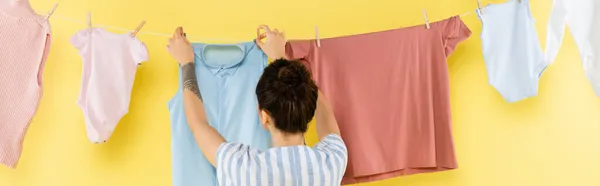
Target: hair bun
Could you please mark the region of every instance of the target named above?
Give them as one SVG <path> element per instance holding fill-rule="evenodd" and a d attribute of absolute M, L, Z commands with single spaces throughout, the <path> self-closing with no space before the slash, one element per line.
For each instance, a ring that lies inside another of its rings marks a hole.
<path fill-rule="evenodd" d="M 301 85 L 307 81 L 305 72 L 300 68 L 296 65 L 302 65 L 300 64 L 292 64 L 287 66 L 280 69 L 278 73 L 278 81 L 282 83 L 282 86 L 287 86 L 290 88 L 296 87 Z M 285 87 L 280 87 L 283 88 Z"/>

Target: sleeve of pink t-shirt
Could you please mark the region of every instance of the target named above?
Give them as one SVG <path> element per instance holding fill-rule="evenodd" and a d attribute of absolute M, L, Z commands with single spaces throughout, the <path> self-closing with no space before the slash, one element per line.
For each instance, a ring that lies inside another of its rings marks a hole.
<path fill-rule="evenodd" d="M 132 57 L 135 64 L 139 64 L 143 62 L 148 60 L 149 58 L 148 52 L 146 47 L 144 43 L 140 41 L 136 38 L 133 38 L 135 39 L 131 42 L 130 42 L 132 46 L 130 47 L 131 49 Z"/>
<path fill-rule="evenodd" d="M 455 18 L 451 18 L 451 21 L 447 21 L 442 33 L 445 43 L 445 52 L 446 56 L 449 56 L 455 49 L 458 44 L 469 37 L 471 35 L 471 31 L 469 29 L 459 17 L 453 17 Z"/>
<path fill-rule="evenodd" d="M 300 40 L 296 41 L 291 41 L 286 44 L 286 53 L 287 57 L 294 60 L 298 60 L 302 63 L 311 71 L 311 67 L 310 63 L 312 60 L 310 59 L 312 54 L 311 50 L 313 49 L 314 42 L 313 42 L 309 40 Z"/>
<path fill-rule="evenodd" d="M 45 64 L 49 55 L 50 48 L 52 39 L 51 37 L 51 33 L 50 24 L 46 22 L 46 40 L 44 44 L 44 50 L 42 56 L 41 62 L 39 67 L 38 68 L 38 73 L 37 80 L 38 86 L 42 87 L 43 83 L 43 74 L 45 66 Z"/>
<path fill-rule="evenodd" d="M 69 39 L 71 43 L 74 47 L 80 51 L 86 44 L 88 40 L 89 30 L 83 30 L 78 32 Z"/>

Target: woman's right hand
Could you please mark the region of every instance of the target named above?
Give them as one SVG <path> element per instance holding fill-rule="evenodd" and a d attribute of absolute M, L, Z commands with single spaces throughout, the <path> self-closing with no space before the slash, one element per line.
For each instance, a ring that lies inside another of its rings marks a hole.
<path fill-rule="evenodd" d="M 272 30 L 266 25 L 260 25 L 257 30 L 257 34 L 256 43 L 261 49 L 269 58 L 274 60 L 279 59 L 286 58 L 285 49 L 286 41 L 284 33 L 280 32 L 276 29 Z M 261 29 L 266 31 L 264 33 L 260 33 Z M 267 40 L 264 42 L 260 41 L 263 39 Z"/>
<path fill-rule="evenodd" d="M 194 54 L 193 49 L 190 43 L 187 39 L 182 27 L 178 27 L 175 31 L 172 38 L 169 39 L 167 47 L 166 47 L 168 51 L 177 62 L 182 66 L 188 63 L 193 63 L 194 61 Z"/>

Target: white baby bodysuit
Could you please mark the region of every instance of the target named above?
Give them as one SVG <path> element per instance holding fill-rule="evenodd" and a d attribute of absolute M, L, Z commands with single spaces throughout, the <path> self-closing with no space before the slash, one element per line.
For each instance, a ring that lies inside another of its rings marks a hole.
<path fill-rule="evenodd" d="M 148 53 L 144 44 L 129 33 L 123 34 L 117 34 L 111 33 L 101 28 L 94 28 L 92 29 L 82 30 L 71 38 L 71 43 L 78 49 L 83 61 L 82 85 L 78 103 L 84 114 L 88 138 L 95 143 L 106 142 L 112 133 L 120 119 L 128 112 L 131 93 L 138 64 L 148 59 Z"/>
<path fill-rule="evenodd" d="M 563 41 L 565 28 L 568 24 L 571 33 L 577 45 L 585 72 L 587 77 L 591 83 L 597 96 L 600 97 L 600 57 L 598 56 L 600 53 L 600 1 L 596 0 L 554 0 L 552 11 L 549 18 L 545 59 L 550 65 L 555 59 Z"/>
<path fill-rule="evenodd" d="M 531 13 L 529 0 L 511 0 L 504 3 L 488 5 L 483 11 L 477 11 L 479 17 L 482 23 L 482 31 L 481 35 L 482 49 L 485 61 L 489 84 L 494 87 L 507 102 L 516 102 L 537 95 L 538 91 L 538 82 L 541 75 L 547 66 L 534 24 L 534 19 Z"/>

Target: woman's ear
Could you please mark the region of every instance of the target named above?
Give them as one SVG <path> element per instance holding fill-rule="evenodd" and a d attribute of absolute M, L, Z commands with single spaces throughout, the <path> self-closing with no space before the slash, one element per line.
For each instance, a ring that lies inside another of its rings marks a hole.
<path fill-rule="evenodd" d="M 266 111 L 259 109 L 259 117 L 261 124 L 264 129 L 269 130 L 269 127 L 270 117 L 267 113 Z"/>

